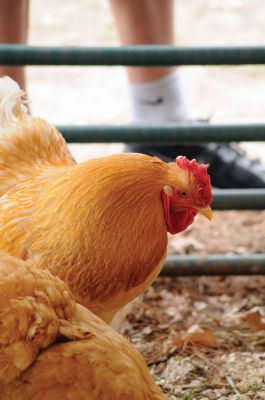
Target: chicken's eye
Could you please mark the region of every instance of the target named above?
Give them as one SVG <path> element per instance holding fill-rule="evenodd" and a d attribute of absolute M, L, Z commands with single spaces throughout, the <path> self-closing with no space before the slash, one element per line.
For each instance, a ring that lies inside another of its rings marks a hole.
<path fill-rule="evenodd" d="M 179 191 L 179 195 L 182 197 L 188 197 L 188 193 L 184 191 Z"/>

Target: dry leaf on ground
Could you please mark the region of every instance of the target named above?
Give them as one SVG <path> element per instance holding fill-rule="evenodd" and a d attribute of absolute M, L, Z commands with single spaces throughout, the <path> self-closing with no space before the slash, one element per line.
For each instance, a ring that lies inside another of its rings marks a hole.
<path fill-rule="evenodd" d="M 172 340 L 173 344 L 177 347 L 184 346 L 191 344 L 200 347 L 207 347 L 211 348 L 216 346 L 216 339 L 211 329 L 207 329 L 207 330 L 200 332 L 195 332 L 188 334 L 185 335 L 181 337 L 175 336 Z"/>
<path fill-rule="evenodd" d="M 241 320 L 246 322 L 247 323 L 253 328 L 256 330 L 265 330 L 265 323 L 263 322 L 262 321 L 262 316 L 259 310 L 258 311 L 252 312 L 241 316 Z"/>

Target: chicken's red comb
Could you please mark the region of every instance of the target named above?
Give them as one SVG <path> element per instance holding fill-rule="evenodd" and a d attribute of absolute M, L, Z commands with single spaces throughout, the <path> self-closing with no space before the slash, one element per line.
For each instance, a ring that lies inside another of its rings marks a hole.
<path fill-rule="evenodd" d="M 211 186 L 210 177 L 207 171 L 207 165 L 205 164 L 198 164 L 196 160 L 194 159 L 190 161 L 184 156 L 179 156 L 176 158 L 176 162 L 179 167 L 186 170 L 193 175 L 196 181 L 199 185 L 201 189 L 201 196 L 206 205 L 210 204 L 212 200 L 212 191 Z"/>

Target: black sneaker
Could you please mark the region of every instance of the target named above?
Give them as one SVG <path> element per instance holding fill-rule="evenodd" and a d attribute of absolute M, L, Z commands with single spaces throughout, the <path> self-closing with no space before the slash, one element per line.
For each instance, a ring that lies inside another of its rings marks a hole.
<path fill-rule="evenodd" d="M 177 155 L 183 155 L 190 159 L 195 158 L 198 162 L 210 164 L 209 171 L 211 178 L 212 185 L 219 188 L 225 188 L 229 189 L 236 188 L 265 188 L 265 166 L 258 160 L 252 160 L 248 158 L 243 150 L 235 143 L 198 143 L 200 144 L 188 145 L 183 144 L 168 146 L 147 146 L 140 145 L 136 146 L 126 145 L 126 151 L 134 152 L 138 152 L 150 155 L 155 155 L 167 162 L 174 160 Z"/>

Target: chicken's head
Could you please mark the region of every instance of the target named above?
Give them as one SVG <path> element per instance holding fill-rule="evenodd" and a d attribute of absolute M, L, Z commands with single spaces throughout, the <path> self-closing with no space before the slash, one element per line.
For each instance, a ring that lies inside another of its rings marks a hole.
<path fill-rule="evenodd" d="M 179 156 L 171 166 L 169 184 L 164 186 L 162 193 L 162 198 L 165 216 L 168 232 L 172 234 L 178 233 L 186 229 L 193 221 L 197 213 L 200 213 L 210 220 L 212 217 L 212 211 L 210 207 L 212 200 L 212 192 L 210 178 L 207 172 L 207 165 L 201 164 L 200 166 L 193 158 L 192 162 L 185 157 Z"/>

